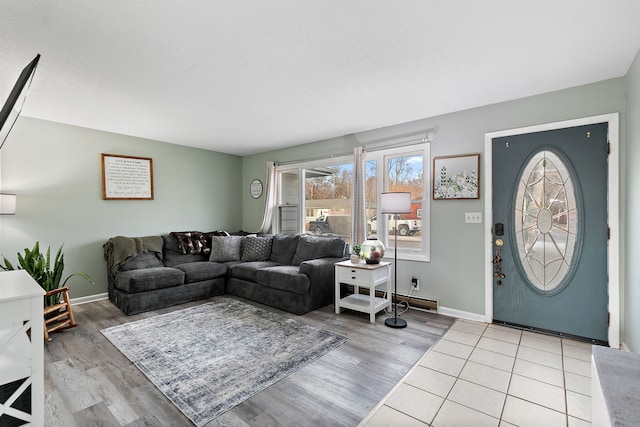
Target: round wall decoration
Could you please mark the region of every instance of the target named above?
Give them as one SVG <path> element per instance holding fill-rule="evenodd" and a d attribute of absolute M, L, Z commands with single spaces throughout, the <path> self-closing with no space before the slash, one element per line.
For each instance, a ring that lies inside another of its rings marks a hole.
<path fill-rule="evenodd" d="M 263 192 L 263 186 L 262 182 L 258 179 L 254 179 L 251 183 L 250 188 L 250 193 L 252 197 L 256 199 L 260 198 Z"/>

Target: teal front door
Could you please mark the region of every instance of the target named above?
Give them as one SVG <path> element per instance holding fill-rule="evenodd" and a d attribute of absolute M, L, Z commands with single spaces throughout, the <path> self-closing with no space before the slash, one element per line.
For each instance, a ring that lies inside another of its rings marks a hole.
<path fill-rule="evenodd" d="M 504 323 L 602 342 L 608 342 L 607 201 L 607 123 L 596 124 L 492 139 L 493 217 L 493 248 L 497 258 L 493 283 L 493 322 Z"/>

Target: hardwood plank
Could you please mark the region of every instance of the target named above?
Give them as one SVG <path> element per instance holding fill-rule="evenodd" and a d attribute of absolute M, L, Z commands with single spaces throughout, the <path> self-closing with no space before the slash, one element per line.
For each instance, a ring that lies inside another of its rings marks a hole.
<path fill-rule="evenodd" d="M 452 324 L 455 319 L 424 311 L 410 310 L 402 314 L 410 326 L 399 330 L 386 327 L 383 322 L 389 315 L 381 312 L 373 325 L 366 314 L 346 310 L 337 316 L 332 304 L 301 317 L 259 304 L 255 305 L 348 337 L 347 342 L 208 423 L 207 427 L 223 426 L 238 427 L 273 425 L 319 426 L 353 426 L 366 416 Z M 74 306 L 74 312 L 78 327 L 52 334 L 52 341 L 45 345 L 46 425 L 51 426 L 65 426 L 87 425 L 140 427 L 161 425 L 188 426 L 192 424 L 146 377 L 101 334 L 101 329 L 197 305 L 220 298 L 198 301 L 127 317 L 107 300 Z"/>

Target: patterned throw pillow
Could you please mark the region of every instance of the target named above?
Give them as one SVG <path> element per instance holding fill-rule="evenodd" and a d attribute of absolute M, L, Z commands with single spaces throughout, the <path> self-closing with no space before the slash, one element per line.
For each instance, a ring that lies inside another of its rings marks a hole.
<path fill-rule="evenodd" d="M 192 254 L 207 253 L 205 242 L 205 238 L 202 232 L 196 231 L 192 231 L 188 232 L 172 232 L 170 233 L 177 241 L 180 249 L 183 255 Z"/>
<path fill-rule="evenodd" d="M 240 260 L 241 248 L 243 237 L 239 236 L 226 236 L 222 237 L 218 236 L 211 236 L 211 248 L 210 261 L 215 262 L 223 262 Z"/>
<path fill-rule="evenodd" d="M 270 259 L 273 237 L 265 237 L 247 236 L 245 239 L 242 251 L 241 260 L 246 262 L 249 261 L 265 261 Z"/>

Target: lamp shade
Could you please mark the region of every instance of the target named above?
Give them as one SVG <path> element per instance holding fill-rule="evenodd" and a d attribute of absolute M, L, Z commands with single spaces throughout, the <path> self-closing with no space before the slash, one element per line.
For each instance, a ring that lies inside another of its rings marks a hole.
<path fill-rule="evenodd" d="M 16 200 L 17 198 L 15 194 L 0 194 L 0 215 L 14 215 L 16 212 Z"/>
<path fill-rule="evenodd" d="M 383 192 L 381 195 L 381 214 L 390 214 L 411 213 L 411 194 L 408 192 Z"/>

